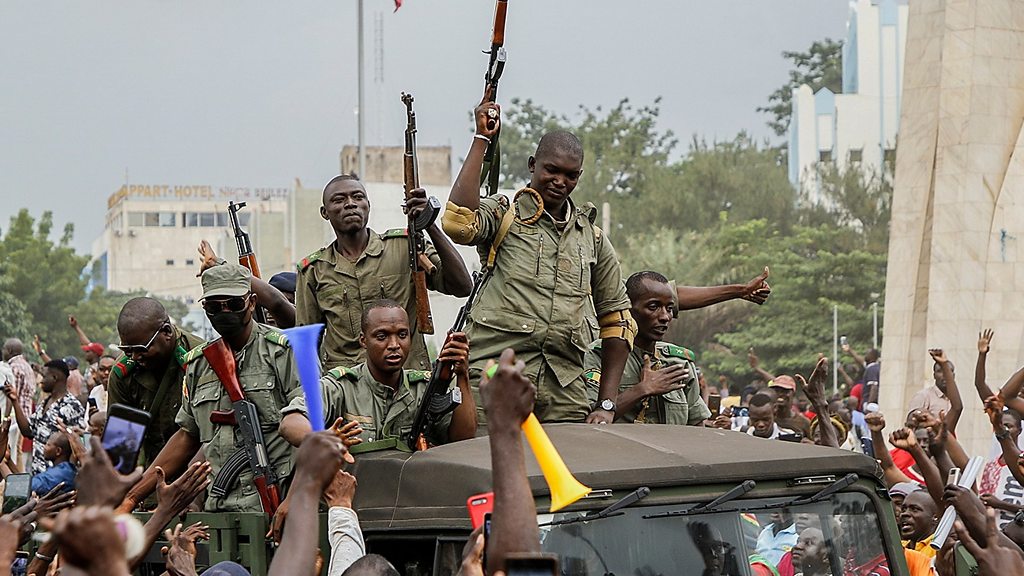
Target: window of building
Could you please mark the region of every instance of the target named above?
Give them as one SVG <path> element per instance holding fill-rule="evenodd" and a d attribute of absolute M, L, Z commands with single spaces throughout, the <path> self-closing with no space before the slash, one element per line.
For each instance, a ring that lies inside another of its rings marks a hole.
<path fill-rule="evenodd" d="M 143 226 L 145 213 L 141 212 L 128 212 L 128 226 Z"/>
<path fill-rule="evenodd" d="M 183 227 L 196 227 L 198 224 L 198 214 L 194 212 L 186 212 L 182 213 L 182 217 Z"/>
<path fill-rule="evenodd" d="M 199 223 L 199 227 L 211 227 L 215 226 L 216 222 L 216 217 L 215 213 L 209 212 L 198 213 Z"/>
<path fill-rule="evenodd" d="M 188 266 L 194 266 L 194 259 L 186 259 L 185 263 L 187 267 Z"/>
<path fill-rule="evenodd" d="M 160 212 L 158 217 L 159 221 L 159 226 L 164 227 L 174 227 L 176 224 L 176 214 L 173 212 Z"/>
<path fill-rule="evenodd" d="M 819 162 L 826 163 L 832 162 L 832 150 L 819 150 Z"/>
<path fill-rule="evenodd" d="M 175 260 L 173 259 L 166 259 L 165 261 L 165 265 L 169 266 L 173 266 L 175 264 Z"/>
<path fill-rule="evenodd" d="M 851 149 L 848 153 L 848 161 L 851 163 L 858 163 L 862 162 L 863 156 L 863 149 Z"/>

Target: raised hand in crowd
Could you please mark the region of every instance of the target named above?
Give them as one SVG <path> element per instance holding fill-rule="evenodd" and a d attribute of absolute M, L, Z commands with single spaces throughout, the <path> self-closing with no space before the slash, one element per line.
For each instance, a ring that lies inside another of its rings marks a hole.
<path fill-rule="evenodd" d="M 19 535 L 16 541 L 17 546 L 21 546 L 30 538 L 34 528 L 34 524 L 38 516 L 36 509 L 38 501 L 36 498 L 30 498 L 25 504 L 2 516 L 1 518 L 6 521 L 17 526 L 19 530 Z"/>
<path fill-rule="evenodd" d="M 157 540 L 163 528 L 175 517 L 184 514 L 190 505 L 211 483 L 212 468 L 209 462 L 192 462 L 185 471 L 172 483 L 167 484 L 164 469 L 156 467 L 157 481 L 156 490 L 157 506 L 144 526 L 145 540 L 143 550 L 148 551 Z M 144 560 L 146 552 L 130 560 L 130 566 L 133 570 Z"/>
<path fill-rule="evenodd" d="M 60 514 L 55 523 L 53 533 L 65 562 L 84 571 L 91 576 L 126 576 L 130 574 L 126 560 L 125 544 L 115 521 L 114 514 L 109 505 L 99 506 L 90 505 L 73 508 Z"/>
<path fill-rule="evenodd" d="M 925 485 L 930 495 L 940 510 L 945 507 L 942 490 L 945 483 L 936 465 L 921 446 L 913 429 L 904 427 L 893 432 L 890 436 L 890 444 L 897 448 L 908 451 L 914 459 L 916 465 L 925 481 Z"/>
<path fill-rule="evenodd" d="M 295 453 L 295 473 L 290 492 L 290 507 L 287 523 L 284 527 L 281 543 L 268 572 L 269 576 L 278 576 L 312 573 L 316 558 L 319 529 L 318 525 L 317 508 L 323 492 L 331 483 L 340 469 L 347 449 L 339 438 L 330 429 L 307 435 Z"/>
<path fill-rule="evenodd" d="M 839 448 L 841 443 L 831 419 L 824 384 L 828 371 L 828 359 L 822 356 L 818 360 L 809 379 L 805 380 L 801 374 L 795 374 L 796 378 L 802 386 L 804 392 L 814 411 L 817 415 L 820 437 L 817 442 L 818 444 L 835 448 Z"/>
<path fill-rule="evenodd" d="M 65 482 L 60 482 L 46 494 L 41 496 L 37 495 L 38 501 L 35 509 L 39 518 L 42 518 L 56 515 L 60 511 L 74 506 L 77 492 L 73 490 L 67 491 L 62 491 Z"/>
<path fill-rule="evenodd" d="M 938 364 L 942 372 L 945 389 L 944 391 L 950 403 L 950 408 L 946 414 L 944 419 L 948 430 L 951 434 L 956 434 L 956 429 L 964 407 L 953 369 L 953 364 L 949 360 L 945 353 L 942 349 L 937 348 L 928 350 L 929 354 L 936 364 Z"/>
<path fill-rule="evenodd" d="M 62 433 L 67 439 L 70 446 L 71 452 L 70 460 L 76 467 L 80 467 L 84 458 L 88 455 L 81 440 L 82 436 L 73 428 L 69 430 L 63 421 L 58 418 L 57 423 L 58 431 Z"/>
<path fill-rule="evenodd" d="M 1019 547 L 1011 542 L 1009 544 L 1001 538 L 996 522 L 996 514 L 994 510 L 988 509 L 985 513 L 986 518 L 985 541 L 982 545 L 971 536 L 962 521 L 957 520 L 954 525 L 955 530 L 962 544 L 978 563 L 979 574 L 1024 574 L 1024 559 L 1021 555 Z"/>
<path fill-rule="evenodd" d="M 114 469 L 99 437 L 90 437 L 91 452 L 84 457 L 76 479 L 76 484 L 78 492 L 78 504 L 82 506 L 90 506 L 95 505 L 113 507 L 118 506 L 132 486 L 140 480 L 143 472 L 140 466 L 134 472 L 128 475 L 123 475 Z"/>
<path fill-rule="evenodd" d="M 198 522 L 183 528 L 183 524 L 179 523 L 172 529 L 165 529 L 164 534 L 169 546 L 163 546 L 160 551 L 166 557 L 166 570 L 172 576 L 196 576 L 195 559 L 197 554 L 196 543 L 199 539 L 209 540 L 209 527 Z"/>
<path fill-rule="evenodd" d="M 483 564 L 483 555 L 485 543 L 485 539 L 482 524 L 472 531 L 463 549 L 461 565 L 455 576 L 485 576 Z"/>
<path fill-rule="evenodd" d="M 521 426 L 532 411 L 536 395 L 536 386 L 522 374 L 524 363 L 517 360 L 513 350 L 505 349 L 502 353 L 494 376 L 480 381 L 480 392 L 489 424 L 489 439 L 491 450 L 494 499 L 492 533 L 487 542 L 487 560 L 486 573 L 492 574 L 505 568 L 505 559 L 509 553 L 536 552 L 540 551 L 539 532 L 536 520 L 536 510 L 526 473 L 525 459 L 521 442 Z"/>

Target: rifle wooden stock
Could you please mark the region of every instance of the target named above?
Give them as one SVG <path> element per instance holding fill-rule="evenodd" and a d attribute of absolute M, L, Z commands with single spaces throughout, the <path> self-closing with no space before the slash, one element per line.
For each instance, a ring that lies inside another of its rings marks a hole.
<path fill-rule="evenodd" d="M 416 320 L 418 331 L 422 334 L 434 334 L 434 328 L 427 290 L 426 277 L 426 273 L 422 270 L 418 270 L 413 273 L 413 280 L 415 293 L 416 307 Z"/>
<path fill-rule="evenodd" d="M 504 35 L 508 0 L 497 0 L 496 4 L 493 31 L 492 34 L 492 45 L 500 47 L 504 44 Z"/>
<path fill-rule="evenodd" d="M 242 229 L 238 217 L 238 213 L 242 208 L 246 206 L 246 202 L 238 202 L 230 201 L 228 207 L 229 219 L 235 240 L 239 256 L 239 264 L 249 269 L 252 275 L 257 278 L 261 278 L 259 266 L 251 245 L 249 234 Z M 257 322 L 262 323 L 267 323 L 266 311 L 257 303 L 254 313 Z"/>
<path fill-rule="evenodd" d="M 220 381 L 232 402 L 236 402 L 244 399 L 241 386 L 237 376 L 236 364 L 233 352 L 229 349 L 223 339 L 218 339 L 203 349 L 203 354 Z"/>

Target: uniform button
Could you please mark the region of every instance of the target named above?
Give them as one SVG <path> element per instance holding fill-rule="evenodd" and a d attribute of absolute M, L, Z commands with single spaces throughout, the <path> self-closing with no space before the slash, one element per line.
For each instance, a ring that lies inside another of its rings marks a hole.
<path fill-rule="evenodd" d="M 488 318 L 485 317 L 481 318 L 481 321 L 487 321 L 487 319 Z"/>
<path fill-rule="evenodd" d="M 528 325 L 527 324 L 523 324 L 522 327 L 523 329 L 527 329 L 528 327 Z"/>

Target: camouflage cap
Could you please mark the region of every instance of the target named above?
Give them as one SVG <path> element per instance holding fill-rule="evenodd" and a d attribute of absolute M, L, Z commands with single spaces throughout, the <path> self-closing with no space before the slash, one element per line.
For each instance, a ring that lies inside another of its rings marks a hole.
<path fill-rule="evenodd" d="M 203 299 L 215 297 L 225 297 L 246 296 L 251 290 L 251 272 L 246 268 L 236 263 L 226 263 L 209 268 L 202 274 L 201 281 L 203 289 Z"/>

